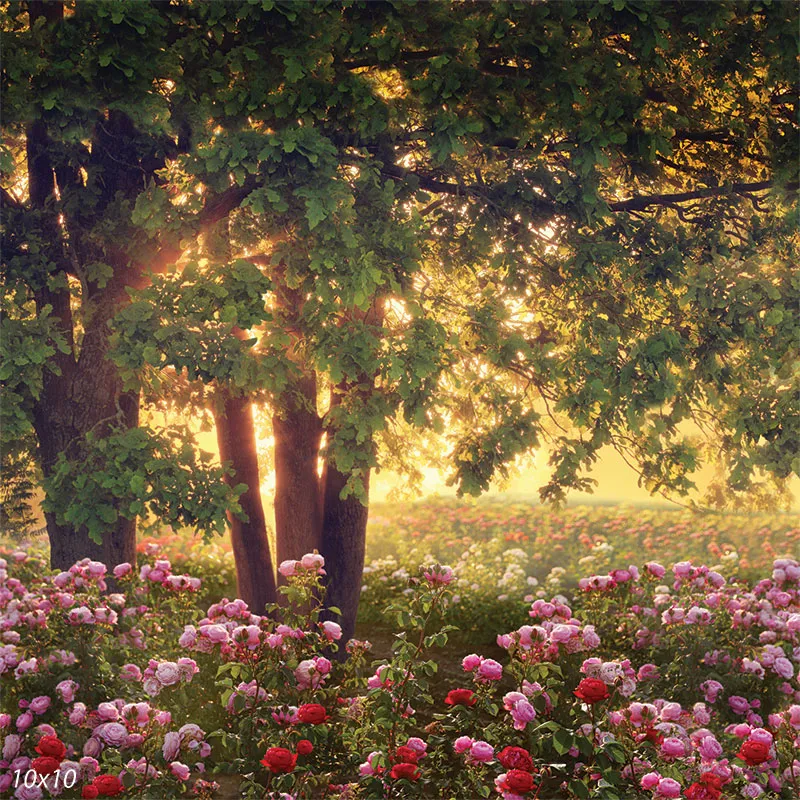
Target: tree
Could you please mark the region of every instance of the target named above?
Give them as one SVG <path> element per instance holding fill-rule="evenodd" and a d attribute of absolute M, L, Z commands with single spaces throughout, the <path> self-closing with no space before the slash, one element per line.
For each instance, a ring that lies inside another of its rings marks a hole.
<path fill-rule="evenodd" d="M 331 597 L 352 633 L 360 586 L 370 473 L 388 454 L 400 458 L 410 429 L 440 435 L 459 490 L 477 494 L 518 456 L 550 440 L 553 476 L 540 492 L 547 501 L 592 484 L 582 473 L 609 444 L 637 466 L 648 489 L 686 494 L 701 453 L 683 429 L 689 421 L 708 431 L 727 465 L 730 489 L 743 493 L 762 472 L 781 480 L 798 468 L 797 374 L 791 357 L 797 341 L 797 169 L 796 10 L 790 4 L 609 2 L 585 3 L 295 3 L 266 1 L 256 3 L 9 4 L 3 19 L 8 54 L 3 72 L 11 177 L 3 191 L 8 232 L 4 258 L 7 317 L 45 357 L 14 391 L 12 409 L 36 429 L 47 490 L 54 563 L 64 563 L 63 541 L 89 546 L 82 515 L 90 504 L 70 493 L 86 473 L 77 462 L 84 448 L 105 448 L 96 474 L 108 474 L 117 444 L 137 435 L 138 402 L 164 396 L 166 376 L 189 380 L 189 394 L 204 398 L 214 388 L 222 456 L 235 456 L 234 437 L 254 450 L 247 403 L 267 403 L 274 413 L 277 559 L 295 557 L 315 546 L 326 556 Z M 112 475 L 104 557 L 126 556 L 138 507 Z M 171 492 L 170 512 L 192 522 L 199 511 L 185 485 Z M 215 253 L 212 238 L 224 219 L 227 253 Z M 217 492 L 210 527 L 234 496 Z M 193 492 L 216 484 L 209 473 L 190 484 Z M 270 554 L 261 547 L 260 573 L 271 576 Z M 160 487 L 151 479 L 148 488 L 158 511 Z M 259 504 L 250 476 L 250 511 Z M 169 447 L 153 454 L 169 462 Z"/>

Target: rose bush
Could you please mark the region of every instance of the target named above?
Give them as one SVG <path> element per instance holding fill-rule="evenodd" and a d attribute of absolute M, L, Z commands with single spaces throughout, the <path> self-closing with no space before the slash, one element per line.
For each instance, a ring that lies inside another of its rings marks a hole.
<path fill-rule="evenodd" d="M 57 794 L 66 798 L 106 796 L 179 797 L 188 789 L 212 797 L 218 773 L 236 775 L 243 797 L 302 798 L 525 797 L 668 798 L 800 797 L 800 686 L 800 564 L 792 558 L 776 558 L 769 576 L 748 584 L 738 576 L 685 560 L 668 567 L 655 562 L 619 567 L 578 580 L 573 593 L 551 581 L 533 589 L 509 626 L 496 630 L 492 651 L 467 653 L 446 681 L 439 677 L 441 648 L 447 646 L 468 557 L 446 566 L 431 560 L 407 575 L 383 613 L 396 627 L 391 657 L 373 661 L 367 641 L 341 642 L 341 631 L 324 608 L 324 560 L 315 553 L 284 565 L 286 605 L 256 616 L 241 600 L 220 599 L 198 608 L 202 583 L 190 575 L 176 575 L 172 562 L 151 545 L 139 570 L 116 568 L 113 592 L 104 565 L 83 560 L 66 572 L 50 575 L 37 555 L 13 551 L 0 560 L 0 792 L 25 800 Z M 46 789 L 26 788 L 19 779 L 31 768 L 47 779 Z M 55 774 L 79 776 L 75 786 L 54 788 Z"/>

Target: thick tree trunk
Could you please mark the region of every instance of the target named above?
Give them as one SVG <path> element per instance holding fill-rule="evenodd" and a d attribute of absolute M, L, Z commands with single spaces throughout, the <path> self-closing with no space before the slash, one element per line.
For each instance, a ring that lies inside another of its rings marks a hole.
<path fill-rule="evenodd" d="M 321 421 L 317 413 L 317 387 L 316 374 L 305 365 L 301 345 L 303 339 L 302 314 L 305 298 L 299 289 L 289 287 L 284 280 L 285 265 L 280 264 L 272 273 L 275 288 L 276 310 L 292 340 L 287 355 L 297 368 L 297 375 L 283 393 L 273 417 L 273 426 L 276 481 L 274 503 L 276 530 L 277 561 L 296 559 L 319 548 L 322 511 L 319 487 L 318 460 L 322 434 Z"/>
<path fill-rule="evenodd" d="M 321 423 L 316 411 L 316 381 L 313 375 L 302 376 L 286 394 L 286 402 L 281 412 L 273 415 L 273 429 L 275 444 L 275 469 L 276 481 L 274 502 L 276 527 L 277 561 L 296 559 L 320 547 L 320 528 L 323 521 L 319 488 L 318 461 L 322 432 Z"/>
<path fill-rule="evenodd" d="M 80 462 L 86 434 L 91 431 L 101 434 L 112 426 L 129 428 L 138 425 L 139 403 L 138 393 L 123 393 L 116 367 L 107 357 L 109 339 L 108 320 L 127 297 L 119 277 L 115 276 L 102 293 L 85 286 L 85 333 L 79 355 L 76 359 L 70 292 L 68 288 L 43 280 L 34 295 L 39 314 L 47 307 L 67 345 L 67 352 L 58 351 L 52 359 L 58 371 L 44 369 L 42 391 L 33 408 L 33 422 L 39 445 L 40 462 L 45 477 L 50 477 L 60 454 Z M 30 203 L 39 214 L 47 255 L 63 278 L 72 271 L 58 217 L 56 184 L 47 131 L 41 120 L 28 126 L 26 139 Z M 110 568 L 125 561 L 135 563 L 135 540 L 136 522 L 122 517 L 106 531 L 100 544 L 90 539 L 86 530 L 58 524 L 53 513 L 46 515 L 52 567 L 64 570 L 85 556 L 103 562 Z M 61 3 L 30 5 L 31 20 L 44 13 L 52 23 L 60 19 Z"/>
<path fill-rule="evenodd" d="M 320 552 L 324 556 L 327 579 L 326 605 L 338 607 L 342 617 L 328 616 L 342 626 L 344 643 L 354 635 L 362 582 L 362 576 L 364 564 L 368 507 L 352 495 L 343 500 L 339 496 L 347 481 L 347 476 L 328 463 L 324 469 L 322 479 L 322 491 L 324 499 L 324 511 Z M 367 498 L 369 490 L 369 470 L 362 478 Z"/>
<path fill-rule="evenodd" d="M 264 513 L 260 491 L 260 481 L 251 402 L 245 397 L 226 396 L 223 409 L 214 412 L 221 461 L 230 461 L 236 474 L 227 479 L 232 486 L 243 482 L 248 488 L 238 499 L 248 519 L 244 521 L 229 514 L 231 537 L 236 568 L 238 597 L 246 601 L 254 613 L 263 614 L 265 605 L 276 601 L 276 587 Z"/>
<path fill-rule="evenodd" d="M 51 550 L 51 568 L 65 571 L 77 561 L 87 557 L 105 564 L 111 569 L 118 564 L 125 562 L 136 564 L 136 520 L 120 517 L 115 525 L 103 534 L 102 544 L 98 544 L 89 538 L 84 531 L 76 530 L 69 526 L 59 526 L 56 522 L 53 514 L 45 514 Z"/>
<path fill-rule="evenodd" d="M 133 392 L 122 392 L 115 366 L 107 357 L 108 337 L 105 331 L 108 309 L 95 308 L 95 316 L 86 329 L 79 359 L 66 366 L 59 375 L 45 371 L 43 391 L 34 409 L 34 427 L 39 441 L 41 465 L 46 478 L 50 476 L 60 454 L 75 462 L 81 462 L 86 434 L 91 431 L 100 435 L 112 429 L 129 429 L 139 424 L 139 395 Z M 122 517 L 103 534 L 103 541 L 99 544 L 90 539 L 86 530 L 58 524 L 54 514 L 48 513 L 46 518 L 51 550 L 51 567 L 66 570 L 77 560 L 86 557 L 103 562 L 110 568 L 122 562 L 136 563 L 136 520 Z"/>

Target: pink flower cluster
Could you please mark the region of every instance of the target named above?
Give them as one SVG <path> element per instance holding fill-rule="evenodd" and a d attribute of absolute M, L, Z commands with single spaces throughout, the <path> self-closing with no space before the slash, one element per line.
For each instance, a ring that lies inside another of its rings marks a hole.
<path fill-rule="evenodd" d="M 177 684 L 181 682 L 188 683 L 199 670 L 195 661 L 191 658 L 181 657 L 176 662 L 168 661 L 160 662 L 154 659 L 150 659 L 148 666 L 144 671 L 142 676 L 144 692 L 151 697 L 157 696 L 163 688 Z"/>
<path fill-rule="evenodd" d="M 572 616 L 572 611 L 564 598 L 559 596 L 550 601 L 538 599 L 533 602 L 528 615 L 538 622 L 533 625 L 525 625 L 510 634 L 497 635 L 497 645 L 512 652 L 521 660 L 526 662 L 555 661 L 559 658 L 559 654 L 571 654 L 600 647 L 600 639 L 593 625 L 585 625 Z"/>
<path fill-rule="evenodd" d="M 488 659 L 475 654 L 472 654 L 465 657 L 462 661 L 462 667 L 464 671 L 473 673 L 473 681 L 477 684 L 485 684 L 501 680 L 503 673 L 503 668 L 501 664 L 493 659 Z"/>
<path fill-rule="evenodd" d="M 325 560 L 323 556 L 317 553 L 307 553 L 299 560 L 286 560 L 281 563 L 278 568 L 279 574 L 287 578 L 296 576 L 304 572 L 324 576 L 326 573 L 324 569 Z"/>
<path fill-rule="evenodd" d="M 315 656 L 310 659 L 305 659 L 298 664 L 294 671 L 294 676 L 296 680 L 298 690 L 315 689 L 324 684 L 331 672 L 332 664 L 327 658 L 319 656 Z"/>

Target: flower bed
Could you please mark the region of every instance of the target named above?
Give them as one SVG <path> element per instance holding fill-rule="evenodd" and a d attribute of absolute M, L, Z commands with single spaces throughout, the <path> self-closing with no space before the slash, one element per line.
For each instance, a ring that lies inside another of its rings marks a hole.
<path fill-rule="evenodd" d="M 684 560 L 666 569 L 655 561 L 584 578 L 572 597 L 538 588 L 511 629 L 497 630 L 497 658 L 470 652 L 460 661 L 461 684 L 448 690 L 437 680 L 438 654 L 452 632 L 446 617 L 465 565 L 432 565 L 407 576 L 386 613 L 396 624 L 392 657 L 374 663 L 367 641 L 342 642 L 339 626 L 323 611 L 321 578 L 324 562 L 316 553 L 282 565 L 288 607 L 259 617 L 240 600 L 222 600 L 201 611 L 195 601 L 203 587 L 196 578 L 173 574 L 173 565 L 152 547 L 141 570 L 115 568 L 116 591 L 108 593 L 105 565 L 85 560 L 61 575 L 48 575 L 40 559 L 18 551 L 0 561 L 0 793 L 26 800 L 55 795 L 70 797 L 215 795 L 218 775 L 239 775 L 241 796 L 256 798 L 542 798 L 715 798 L 800 796 L 800 688 L 800 565 L 790 558 L 776 560 L 771 574 L 752 585 Z"/>

